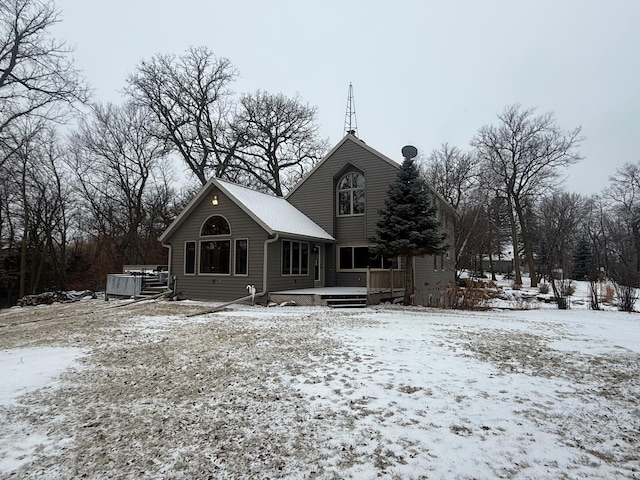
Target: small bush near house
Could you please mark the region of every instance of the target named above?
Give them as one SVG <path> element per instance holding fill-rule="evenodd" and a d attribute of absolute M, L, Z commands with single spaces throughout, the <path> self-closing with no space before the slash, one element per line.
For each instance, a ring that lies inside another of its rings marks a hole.
<path fill-rule="evenodd" d="M 444 295 L 446 308 L 466 310 L 484 310 L 489 309 L 491 300 L 497 297 L 498 293 L 496 286 L 493 282 L 481 281 L 475 281 L 471 279 L 465 279 L 457 284 L 452 284 L 444 288 Z"/>
<path fill-rule="evenodd" d="M 541 283 L 538 288 L 540 293 L 543 294 L 548 294 L 550 291 L 550 287 L 548 283 Z"/>

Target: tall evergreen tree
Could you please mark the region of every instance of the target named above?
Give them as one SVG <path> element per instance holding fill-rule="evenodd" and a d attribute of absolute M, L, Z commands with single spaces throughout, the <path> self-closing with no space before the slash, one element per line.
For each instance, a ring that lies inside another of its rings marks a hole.
<path fill-rule="evenodd" d="M 578 240 L 576 247 L 573 254 L 573 259 L 572 278 L 576 280 L 592 280 L 595 276 L 595 270 L 593 262 L 593 257 L 590 244 L 586 238 L 580 237 Z"/>
<path fill-rule="evenodd" d="M 377 255 L 383 255 L 388 257 L 401 256 L 406 259 L 405 276 L 405 286 L 404 305 L 410 305 L 414 289 L 413 280 L 413 258 L 417 256 L 440 254 L 448 247 L 443 243 L 447 235 L 439 229 L 439 223 L 436 217 L 436 208 L 431 202 L 427 188 L 411 158 L 406 158 L 401 167 L 394 182 L 390 184 L 385 202 L 385 208 L 379 210 L 380 219 L 377 223 L 376 234 L 371 240 L 377 245 L 372 249 Z"/>

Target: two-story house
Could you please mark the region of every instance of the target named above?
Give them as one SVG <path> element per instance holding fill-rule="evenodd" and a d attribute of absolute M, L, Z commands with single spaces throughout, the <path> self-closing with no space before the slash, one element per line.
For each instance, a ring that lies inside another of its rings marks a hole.
<path fill-rule="evenodd" d="M 299 295 L 308 288 L 326 292 L 334 287 L 336 295 L 363 291 L 371 304 L 385 298 L 402 297 L 402 262 L 397 259 L 372 259 L 369 254 L 370 238 L 374 235 L 379 211 L 383 206 L 389 184 L 395 180 L 400 165 L 369 146 L 354 135 L 347 134 L 284 199 L 214 178 L 207 183 L 162 235 L 160 239 L 169 250 L 169 272 L 176 282 L 175 290 L 186 298 L 227 301 L 247 295 L 247 284 L 256 286 L 258 300 L 283 299 L 288 291 Z M 442 255 L 415 258 L 415 304 L 440 305 L 441 289 L 454 281 L 454 254 L 453 250 Z M 442 228 L 451 236 L 456 211 L 432 190 L 432 198 L 437 207 Z"/>

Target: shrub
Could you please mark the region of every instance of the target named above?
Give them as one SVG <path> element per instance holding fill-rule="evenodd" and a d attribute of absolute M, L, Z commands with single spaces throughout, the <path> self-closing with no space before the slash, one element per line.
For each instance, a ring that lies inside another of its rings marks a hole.
<path fill-rule="evenodd" d="M 550 291 L 550 287 L 548 283 L 541 283 L 538 287 L 540 293 L 543 294 L 548 294 Z"/>
<path fill-rule="evenodd" d="M 561 285 L 561 295 L 566 297 L 575 294 L 576 288 L 574 284 L 570 281 L 566 282 Z"/>
<path fill-rule="evenodd" d="M 637 289 L 634 287 L 626 285 L 622 285 L 615 283 L 615 289 L 618 300 L 618 310 L 628 312 L 633 312 L 636 300 Z"/>
<path fill-rule="evenodd" d="M 459 284 L 452 284 L 444 289 L 445 304 L 446 308 L 466 310 L 485 310 L 489 308 L 491 300 L 497 296 L 497 290 L 494 282 L 478 281 L 474 281 L 470 279 L 465 279 L 464 282 L 459 282 Z"/>

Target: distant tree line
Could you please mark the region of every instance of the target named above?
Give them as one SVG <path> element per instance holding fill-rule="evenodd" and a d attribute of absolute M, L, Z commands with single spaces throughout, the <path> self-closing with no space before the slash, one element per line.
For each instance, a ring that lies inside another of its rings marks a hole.
<path fill-rule="evenodd" d="M 60 13 L 52 0 L 10 0 L 0 3 L 0 263 L 0 304 L 10 304 L 23 295 L 49 290 L 103 288 L 107 273 L 119 272 L 125 264 L 166 264 L 168 255 L 157 239 L 201 185 L 214 175 L 281 196 L 325 154 L 328 143 L 318 135 L 317 110 L 298 98 L 261 91 L 235 96 L 230 87 L 239 74 L 228 59 L 217 57 L 206 47 L 192 47 L 181 55 L 159 54 L 140 63 L 127 79 L 122 104 L 92 102 L 89 87 L 73 63 L 69 46 L 52 36 L 52 27 L 60 21 Z M 188 188 L 175 189 L 176 162 L 186 171 Z"/>
<path fill-rule="evenodd" d="M 468 151 L 445 143 L 421 163 L 422 174 L 442 196 L 458 209 L 459 217 L 455 231 L 456 269 L 491 275 L 494 280 L 500 260 L 513 259 L 510 269 L 515 284 L 522 284 L 522 270 L 528 271 L 530 286 L 536 286 L 539 281 L 561 275 L 565 278 L 594 281 L 612 279 L 619 288 L 640 286 L 640 163 L 627 163 L 610 176 L 610 185 L 597 195 L 585 196 L 565 191 L 562 187 L 564 168 L 582 160 L 578 150 L 582 138 L 579 128 L 567 131 L 559 128 L 553 113 L 540 113 L 516 104 L 507 107 L 498 115 L 496 124 L 481 127 L 470 143 Z"/>

